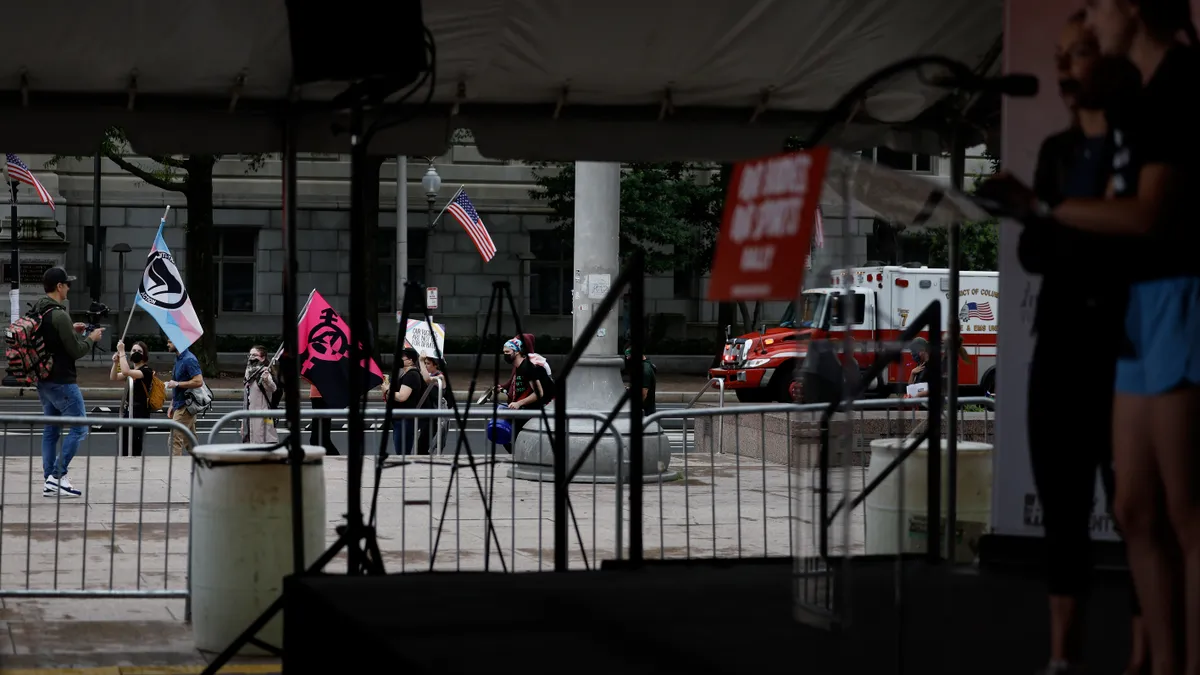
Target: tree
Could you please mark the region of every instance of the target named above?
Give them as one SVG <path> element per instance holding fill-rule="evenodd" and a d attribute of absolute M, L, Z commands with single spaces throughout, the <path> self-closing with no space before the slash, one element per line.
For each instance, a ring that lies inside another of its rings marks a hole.
<path fill-rule="evenodd" d="M 719 180 L 714 180 L 718 168 L 692 163 L 675 162 L 662 164 L 640 163 L 625 165 L 622 172 L 619 243 L 623 262 L 635 250 L 643 251 L 646 273 L 657 274 L 677 269 L 687 269 L 697 274 L 706 274 L 710 267 L 722 214 L 724 194 Z M 573 236 L 575 171 L 573 164 L 542 164 L 534 165 L 535 188 L 530 191 L 530 198 L 543 202 L 554 211 L 549 218 L 567 236 Z"/>
<path fill-rule="evenodd" d="M 215 319 L 216 315 L 216 286 L 211 280 L 214 266 L 213 191 L 213 170 L 221 155 L 152 156 L 150 167 L 125 159 L 131 146 L 122 130 L 113 127 L 106 134 L 100 146 L 101 154 L 121 168 L 147 184 L 161 189 L 182 194 L 186 200 L 187 220 L 185 227 L 185 258 L 184 271 L 188 293 L 205 334 L 194 350 L 205 372 L 215 375 L 218 371 Z M 247 172 L 259 170 L 266 159 L 266 155 L 244 155 L 240 158 L 247 163 Z M 46 165 L 52 167 L 62 158 L 54 157 Z"/>

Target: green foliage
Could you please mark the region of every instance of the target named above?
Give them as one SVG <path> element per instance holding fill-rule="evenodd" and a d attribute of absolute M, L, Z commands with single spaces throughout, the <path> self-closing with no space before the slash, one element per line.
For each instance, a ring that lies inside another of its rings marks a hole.
<path fill-rule="evenodd" d="M 639 248 L 644 253 L 647 272 L 653 274 L 679 269 L 690 269 L 698 274 L 706 273 L 710 267 L 723 210 L 724 193 L 716 166 L 674 162 L 661 164 L 637 163 L 624 165 L 621 178 L 620 252 L 623 259 Z M 573 164 L 541 164 L 534 165 L 535 188 L 530 191 L 531 198 L 544 203 L 554 211 L 549 220 L 569 236 L 573 230 L 575 173 Z"/>
<path fill-rule="evenodd" d="M 960 262 L 962 271 L 994 271 L 998 269 L 999 235 L 999 223 L 995 219 L 964 224 L 960 228 Z M 930 255 L 930 265 L 936 267 L 949 267 L 949 252 L 948 229 L 938 228 L 930 231 L 927 237 Z"/>

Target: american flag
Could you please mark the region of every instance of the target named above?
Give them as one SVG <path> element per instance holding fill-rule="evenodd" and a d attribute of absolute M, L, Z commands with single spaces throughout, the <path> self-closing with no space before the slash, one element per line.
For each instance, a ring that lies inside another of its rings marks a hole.
<path fill-rule="evenodd" d="M 53 210 L 56 208 L 52 197 L 49 193 L 16 154 L 6 153 L 7 167 L 7 171 L 9 179 L 30 185 L 34 188 L 42 202 L 47 205 Z"/>
<path fill-rule="evenodd" d="M 814 240 L 813 245 L 814 248 L 823 248 L 824 244 L 823 223 L 819 206 L 816 211 L 815 222 Z M 812 255 L 811 249 L 805 264 L 808 269 L 812 269 Z"/>
<path fill-rule="evenodd" d="M 465 190 L 460 190 L 456 197 L 447 205 L 447 210 L 464 228 L 485 262 L 490 261 L 495 255 L 497 251 L 494 243 L 473 205 L 469 199 Z"/>
<path fill-rule="evenodd" d="M 994 316 L 989 302 L 968 302 L 965 304 L 967 319 L 975 319 L 983 321 L 994 321 Z"/>

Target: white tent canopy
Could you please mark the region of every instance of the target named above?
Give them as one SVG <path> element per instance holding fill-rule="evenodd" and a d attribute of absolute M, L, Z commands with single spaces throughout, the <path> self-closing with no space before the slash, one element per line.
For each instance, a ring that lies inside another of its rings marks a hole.
<path fill-rule="evenodd" d="M 977 68 L 1000 36 L 1001 0 L 654 0 L 632 3 L 592 0 L 428 0 L 423 16 L 437 43 L 437 79 L 433 104 L 410 123 L 379 135 L 370 149 L 379 154 L 439 154 L 456 128 L 470 128 L 482 152 L 495 158 L 612 160 L 729 159 L 775 152 L 787 136 L 804 135 L 846 90 L 877 69 L 914 54 L 941 54 Z M 186 3 L 139 0 L 42 0 L 6 7 L 6 56 L 0 63 L 0 146 L 30 153 L 90 153 L 106 127 L 122 126 L 142 154 L 279 151 L 279 118 L 289 94 L 291 60 L 287 12 L 283 0 L 208 0 Z M 933 145 L 933 133 L 902 127 L 946 94 L 909 76 L 878 87 L 864 111 L 871 120 L 839 129 L 836 141 L 850 147 L 886 142 L 910 148 Z M 331 130 L 329 102 L 343 87 L 317 84 L 300 89 L 300 150 L 323 152 L 345 151 L 349 141 Z M 362 20 L 390 21 L 385 13 Z"/>

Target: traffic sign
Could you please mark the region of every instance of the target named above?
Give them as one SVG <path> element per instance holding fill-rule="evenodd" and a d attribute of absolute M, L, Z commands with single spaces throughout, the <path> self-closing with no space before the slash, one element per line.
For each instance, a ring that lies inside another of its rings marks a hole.
<path fill-rule="evenodd" d="M 779 300 L 794 300 L 800 290 L 812 241 L 813 229 L 828 161 L 828 148 L 781 154 L 737 163 L 730 182 L 707 295 L 708 301 Z"/>
<path fill-rule="evenodd" d="M 427 287 L 427 299 L 426 301 L 427 309 L 432 310 L 438 309 L 438 287 Z"/>

